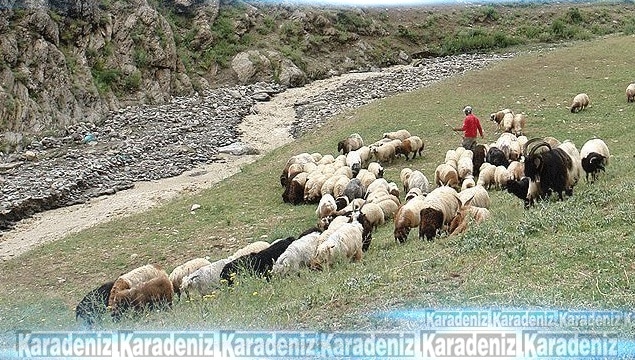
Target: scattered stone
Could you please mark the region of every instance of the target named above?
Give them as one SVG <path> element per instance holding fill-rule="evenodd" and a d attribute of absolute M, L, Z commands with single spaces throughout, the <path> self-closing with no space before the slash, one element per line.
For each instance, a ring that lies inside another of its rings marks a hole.
<path fill-rule="evenodd" d="M 192 212 L 200 208 L 202 206 L 198 204 L 193 204 L 191 207 L 190 211 L 192 211 Z"/>
<path fill-rule="evenodd" d="M 254 148 L 252 145 L 240 142 L 237 142 L 232 144 L 218 148 L 218 153 L 224 153 L 236 156 L 249 155 L 257 155 L 260 153 L 258 149 Z"/>

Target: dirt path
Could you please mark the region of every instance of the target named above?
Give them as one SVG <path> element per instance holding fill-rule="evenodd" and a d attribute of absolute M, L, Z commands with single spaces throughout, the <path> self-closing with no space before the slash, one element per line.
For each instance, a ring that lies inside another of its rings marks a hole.
<path fill-rule="evenodd" d="M 0 262 L 15 258 L 41 244 L 61 239 L 72 233 L 78 232 L 104 222 L 141 212 L 185 194 L 192 193 L 208 188 L 239 171 L 241 166 L 256 160 L 268 152 L 293 141 L 288 131 L 295 118 L 294 103 L 333 89 L 352 79 L 362 79 L 379 75 L 379 73 L 354 73 L 314 82 L 300 88 L 293 88 L 279 94 L 269 102 L 257 103 L 256 114 L 246 117 L 239 127 L 242 132 L 241 141 L 249 144 L 260 150 L 260 155 L 242 156 L 225 155 L 226 162 L 213 164 L 193 169 L 179 176 L 150 182 L 137 182 L 134 188 L 118 192 L 113 195 L 92 199 L 83 204 L 56 209 L 37 214 L 18 223 L 15 228 L 0 237 Z"/>

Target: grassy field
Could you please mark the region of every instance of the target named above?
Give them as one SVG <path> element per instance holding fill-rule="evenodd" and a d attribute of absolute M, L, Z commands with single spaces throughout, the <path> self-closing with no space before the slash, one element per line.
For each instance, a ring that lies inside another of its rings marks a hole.
<path fill-rule="evenodd" d="M 635 46 L 635 37 L 613 37 L 547 50 L 523 53 L 511 60 L 413 92 L 378 101 L 333 120 L 319 130 L 273 152 L 212 189 L 170 203 L 145 213 L 108 223 L 44 246 L 3 264 L 0 276 L 0 328 L 3 332 L 0 347 L 13 346 L 13 329 L 63 330 L 80 329 L 74 318 L 74 307 L 87 291 L 129 270 L 150 262 L 161 264 L 168 270 L 194 257 L 222 258 L 250 241 L 296 235 L 316 223 L 313 205 L 293 206 L 282 203 L 279 175 L 288 157 L 304 151 L 335 154 L 337 141 L 354 131 L 370 142 L 381 137 L 382 132 L 405 128 L 422 137 L 426 145 L 423 158 L 407 162 L 401 159 L 389 166 L 385 178 L 398 182 L 402 167 L 420 168 L 430 179 L 447 150 L 460 145 L 460 138 L 446 127 L 460 125 L 463 105 L 471 104 L 482 121 L 488 143 L 497 139 L 488 114 L 505 106 L 528 115 L 528 137 L 553 136 L 574 141 L 579 149 L 587 139 L 601 136 L 612 150 L 611 165 L 593 186 L 580 181 L 572 196 L 561 203 L 552 199 L 525 211 L 520 200 L 504 192 L 491 190 L 493 219 L 459 237 L 441 237 L 432 242 L 418 240 L 413 229 L 406 244 L 397 245 L 392 238 L 393 224 L 386 224 L 373 235 L 372 245 L 360 263 L 341 264 L 327 272 L 302 271 L 300 275 L 271 281 L 241 277 L 235 288 L 223 288 L 209 298 L 177 301 L 170 312 L 150 313 L 115 324 L 107 321 L 98 328 L 177 329 L 269 329 L 358 330 L 403 328 L 417 325 L 376 315 L 387 310 L 458 307 L 510 307 L 630 310 L 635 297 L 630 281 L 635 281 L 634 240 L 635 170 L 631 128 L 635 105 L 626 103 L 624 89 L 633 79 L 632 50 Z M 567 109 L 574 94 L 588 92 L 592 106 L 574 115 Z M 203 206 L 193 214 L 188 210 L 193 202 Z M 624 326 L 625 335 L 635 336 L 635 329 Z"/>

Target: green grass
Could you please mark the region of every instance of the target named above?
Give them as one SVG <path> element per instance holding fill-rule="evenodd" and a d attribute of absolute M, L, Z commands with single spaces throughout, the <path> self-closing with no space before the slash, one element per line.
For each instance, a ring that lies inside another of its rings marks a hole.
<path fill-rule="evenodd" d="M 581 181 L 568 200 L 544 202 L 524 211 L 521 201 L 504 192 L 491 191 L 493 219 L 457 238 L 441 237 L 432 242 L 417 240 L 414 229 L 405 245 L 394 244 L 391 224 L 384 225 L 374 234 L 372 246 L 360 263 L 342 264 L 326 272 L 302 271 L 300 275 L 269 281 L 242 277 L 233 289 L 222 289 L 209 298 L 176 302 L 171 312 L 150 313 L 115 324 L 105 321 L 102 328 L 177 329 L 245 329 L 249 328 L 335 330 L 393 329 L 404 324 L 370 315 L 381 311 L 416 307 L 433 308 L 458 307 L 514 307 L 630 310 L 635 297 L 631 283 L 635 278 L 633 231 L 635 192 L 631 122 L 634 107 L 625 101 L 624 89 L 632 77 L 631 49 L 635 46 L 635 38 L 627 36 L 574 44 L 549 51 L 539 49 L 417 91 L 381 100 L 341 116 L 286 147 L 275 150 L 256 163 L 244 166 L 240 173 L 199 194 L 185 197 L 147 212 L 107 223 L 40 247 L 20 257 L 3 263 L 0 275 L 0 323 L 10 347 L 15 329 L 78 329 L 73 308 L 88 290 L 133 268 L 154 261 L 168 270 L 196 256 L 224 257 L 250 241 L 296 235 L 315 223 L 314 205 L 292 206 L 282 203 L 278 176 L 289 156 L 305 151 L 334 154 L 338 140 L 356 131 L 370 143 L 384 132 L 404 128 L 422 137 L 426 145 L 423 158 L 408 162 L 400 160 L 388 167 L 385 178 L 399 182 L 399 171 L 406 166 L 422 170 L 429 178 L 447 150 L 459 145 L 460 139 L 444 124 L 459 125 L 463 106 L 470 103 L 483 123 L 488 143 L 496 139 L 488 113 L 508 107 L 528 115 L 527 135 L 533 137 L 553 136 L 574 141 L 579 147 L 594 135 L 604 139 L 612 151 L 611 165 L 594 186 Z M 592 106 L 576 115 L 566 109 L 575 93 L 588 92 Z M 617 329 L 629 337 L 635 335 L 633 328 Z M 202 204 L 194 215 L 189 210 L 192 203 Z"/>

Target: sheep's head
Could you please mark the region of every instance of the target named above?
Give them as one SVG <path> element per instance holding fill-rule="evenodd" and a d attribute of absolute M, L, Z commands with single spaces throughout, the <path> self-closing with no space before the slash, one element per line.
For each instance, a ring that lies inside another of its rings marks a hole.
<path fill-rule="evenodd" d="M 394 234 L 395 241 L 399 243 L 404 243 L 407 239 L 408 235 L 410 231 L 410 227 L 406 226 L 398 226 L 400 227 L 395 227 Z"/>

